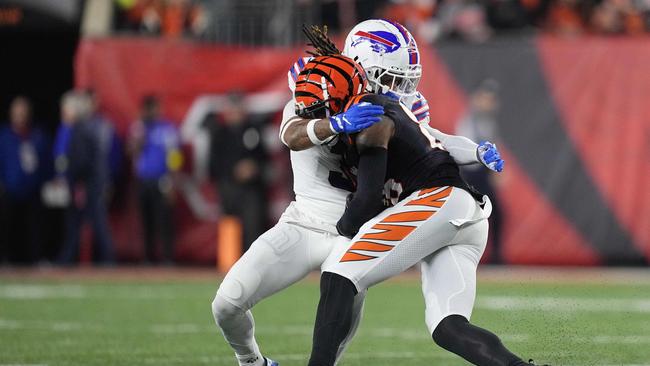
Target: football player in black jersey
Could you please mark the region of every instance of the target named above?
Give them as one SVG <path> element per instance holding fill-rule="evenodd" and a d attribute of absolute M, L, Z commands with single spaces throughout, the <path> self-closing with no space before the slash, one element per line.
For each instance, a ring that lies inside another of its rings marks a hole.
<path fill-rule="evenodd" d="M 460 176 L 458 165 L 407 109 L 397 101 L 385 96 L 367 94 L 353 97 L 346 106 L 366 102 L 384 106 L 384 115 L 379 122 L 355 135 L 338 137 L 346 143 L 342 159 L 350 172 L 356 170 L 356 191 L 350 198 L 344 214 L 336 225 L 340 234 L 352 238 L 349 246 L 331 254 L 323 266 L 321 281 L 321 294 L 314 331 L 313 347 L 308 366 L 329 366 L 334 364 L 336 354 L 350 327 L 353 301 L 356 294 L 421 262 L 426 323 L 436 344 L 476 365 L 487 366 L 511 366 L 532 365 L 508 350 L 495 334 L 469 323 L 475 297 L 476 269 L 486 245 L 491 204 L 488 198 L 471 189 Z M 385 203 L 390 201 L 395 204 L 386 209 Z"/>

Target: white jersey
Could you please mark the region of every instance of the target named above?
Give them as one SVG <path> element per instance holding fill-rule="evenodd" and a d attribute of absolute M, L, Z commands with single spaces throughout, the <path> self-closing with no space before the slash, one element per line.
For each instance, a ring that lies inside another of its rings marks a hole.
<path fill-rule="evenodd" d="M 331 152 L 327 144 L 313 147 L 300 151 L 291 151 L 290 156 L 294 181 L 293 187 L 296 199 L 285 212 L 280 220 L 331 232 L 337 233 L 335 226 L 343 213 L 347 196 L 350 192 L 332 185 L 332 181 L 343 177 L 340 167 L 340 156 Z M 286 145 L 283 135 L 286 127 L 297 120 L 294 108 L 295 103 L 293 99 L 287 103 L 283 112 L 283 118 L 280 130 L 280 137 L 282 141 Z"/>
<path fill-rule="evenodd" d="M 294 177 L 294 190 L 296 198 L 284 212 L 278 224 L 258 238 L 232 268 L 222 282 L 212 304 L 214 318 L 233 350 L 240 355 L 252 355 L 263 358 L 254 337 L 254 322 L 249 310 L 258 302 L 302 279 L 311 271 L 326 268 L 328 257 L 351 250 L 377 250 L 369 247 L 350 247 L 349 239 L 337 234 L 335 226 L 344 211 L 345 203 L 351 184 L 345 179 L 340 168 L 340 157 L 330 151 L 328 146 L 321 145 L 298 151 L 291 151 L 291 160 Z M 469 319 L 474 298 L 475 271 L 485 241 L 477 240 L 478 246 L 449 245 L 447 251 L 439 251 L 423 260 L 422 271 L 427 323 L 432 334 L 438 321 L 448 314 L 460 314 Z M 361 291 L 355 298 L 350 331 L 337 351 L 337 361 L 355 332 L 359 323 L 365 291 Z M 293 99 L 285 106 L 279 138 L 286 144 L 284 133 L 289 126 L 301 119 L 295 116 L 294 103 Z M 428 107 L 419 92 L 409 107 L 422 124 L 428 124 Z M 455 160 L 459 161 L 450 148 L 459 138 L 445 135 L 433 130 Z M 307 59 L 300 59 L 289 73 L 290 89 Z M 465 237 L 453 236 L 460 241 L 470 243 L 476 234 L 468 233 Z M 484 225 L 472 225 L 487 236 L 487 221 L 483 220 Z M 476 156 L 470 147 L 467 151 L 468 161 Z M 440 231 L 433 227 L 433 234 L 438 235 Z M 436 307 L 442 303 L 447 304 L 447 308 Z M 380 245 L 382 253 L 388 245 Z M 455 206 L 450 202 L 446 206 Z M 385 275 L 391 273 L 379 271 Z M 409 247 L 408 243 L 401 248 Z"/>
<path fill-rule="evenodd" d="M 296 223 L 300 225 L 336 233 L 335 225 L 344 212 L 346 197 L 350 192 L 332 185 L 332 181 L 338 179 L 344 179 L 340 167 L 340 156 L 331 152 L 327 144 L 319 146 L 315 146 L 301 151 L 291 151 L 290 155 L 293 173 L 295 200 L 282 216 L 281 221 Z M 430 119 L 428 103 L 422 94 L 418 92 L 411 97 L 400 100 L 414 114 L 418 121 L 426 127 L 459 164 L 468 164 L 478 162 L 475 153 L 477 145 L 468 139 L 458 136 L 445 135 L 429 126 Z M 288 126 L 300 119 L 295 112 L 295 100 L 291 99 L 285 106 L 279 135 L 282 142 L 287 145 L 283 135 Z M 305 56 L 293 64 L 288 73 L 289 88 L 293 93 L 298 75 L 311 58 Z"/>

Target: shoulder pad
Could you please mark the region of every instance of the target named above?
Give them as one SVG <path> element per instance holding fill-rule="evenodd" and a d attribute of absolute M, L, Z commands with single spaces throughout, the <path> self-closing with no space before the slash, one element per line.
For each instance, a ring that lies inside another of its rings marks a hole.
<path fill-rule="evenodd" d="M 421 93 L 417 92 L 413 103 L 411 107 L 411 112 L 415 115 L 419 122 L 428 122 L 429 116 L 429 107 L 427 101 Z"/>
<path fill-rule="evenodd" d="M 292 64 L 288 71 L 288 81 L 289 89 L 293 92 L 295 89 L 295 83 L 297 80 L 299 73 L 303 70 L 305 65 L 314 58 L 310 56 L 308 57 L 302 57 Z"/>

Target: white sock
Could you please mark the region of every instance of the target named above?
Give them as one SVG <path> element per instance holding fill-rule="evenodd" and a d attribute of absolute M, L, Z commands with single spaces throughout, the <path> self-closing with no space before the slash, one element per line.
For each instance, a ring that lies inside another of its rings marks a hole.
<path fill-rule="evenodd" d="M 241 355 L 235 354 L 240 366 L 265 366 L 265 359 L 259 353 L 253 353 L 246 355 Z"/>
<path fill-rule="evenodd" d="M 264 366 L 265 362 L 254 336 L 254 332 L 255 328 L 253 316 L 250 310 L 244 311 L 234 306 L 217 295 L 213 303 L 213 313 L 217 324 L 220 328 L 224 337 L 234 351 L 240 366 Z"/>

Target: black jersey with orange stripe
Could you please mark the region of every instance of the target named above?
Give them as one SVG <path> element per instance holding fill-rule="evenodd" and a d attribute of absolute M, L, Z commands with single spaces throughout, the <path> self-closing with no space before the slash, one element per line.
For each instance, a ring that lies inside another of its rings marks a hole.
<path fill-rule="evenodd" d="M 385 181 L 393 180 L 399 191 L 399 200 L 418 190 L 438 186 L 454 186 L 467 190 L 477 198 L 481 195 L 470 187 L 461 177 L 458 166 L 451 156 L 427 130 L 420 126 L 416 118 L 409 109 L 399 102 L 389 97 L 375 94 L 363 94 L 352 97 L 346 105 L 345 109 L 357 103 L 366 102 L 384 106 L 384 115 L 390 118 L 394 123 L 394 132 L 388 144 L 387 157 L 387 170 Z M 343 139 L 347 144 L 344 155 L 344 166 L 358 166 L 358 154 L 354 143 L 356 135 L 350 135 L 347 139 Z"/>

